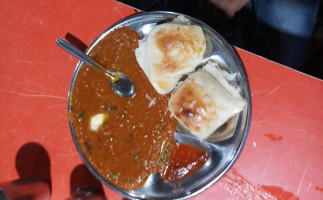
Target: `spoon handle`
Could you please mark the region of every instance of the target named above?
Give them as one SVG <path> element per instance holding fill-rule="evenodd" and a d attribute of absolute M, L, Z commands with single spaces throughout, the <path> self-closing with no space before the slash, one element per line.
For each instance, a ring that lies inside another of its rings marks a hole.
<path fill-rule="evenodd" d="M 56 44 L 62 48 L 64 50 L 80 60 L 91 66 L 93 66 L 104 72 L 107 75 L 113 80 L 115 79 L 115 75 L 114 75 L 110 72 L 106 70 L 101 66 L 95 62 L 95 61 L 90 58 L 84 53 L 72 44 L 69 42 L 60 38 L 59 37 L 56 41 Z"/>

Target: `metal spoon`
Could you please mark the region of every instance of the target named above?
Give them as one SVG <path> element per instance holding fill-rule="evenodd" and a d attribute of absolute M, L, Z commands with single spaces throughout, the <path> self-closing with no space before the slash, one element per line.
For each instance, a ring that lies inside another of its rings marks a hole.
<path fill-rule="evenodd" d="M 134 96 L 135 92 L 134 84 L 130 80 L 127 76 L 120 72 L 112 72 L 108 71 L 105 69 L 100 65 L 89 57 L 76 47 L 72 44 L 67 41 L 60 38 L 56 39 L 56 44 L 69 53 L 80 60 L 89 65 L 95 67 L 106 74 L 112 80 L 110 83 L 114 92 L 118 95 L 122 97 L 130 97 Z"/>

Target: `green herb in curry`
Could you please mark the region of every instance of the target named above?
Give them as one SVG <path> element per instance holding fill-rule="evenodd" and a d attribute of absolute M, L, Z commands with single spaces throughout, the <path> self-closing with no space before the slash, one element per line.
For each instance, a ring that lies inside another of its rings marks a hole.
<path fill-rule="evenodd" d="M 134 138 L 134 134 L 130 134 L 130 138 L 128 142 L 130 144 L 131 144 Z"/>
<path fill-rule="evenodd" d="M 110 113 L 113 113 L 116 109 L 117 108 L 114 104 L 114 106 L 110 106 L 108 109 L 109 114 Z"/>
<path fill-rule="evenodd" d="M 83 110 L 82 112 L 79 116 L 79 122 L 80 122 L 84 119 L 85 115 L 85 112 Z"/>
<path fill-rule="evenodd" d="M 135 160 L 137 160 L 140 153 L 140 151 L 139 151 L 135 154 L 134 159 Z"/>
<path fill-rule="evenodd" d="M 85 146 L 88 153 L 92 154 L 92 148 L 90 144 L 90 141 L 86 140 L 85 142 Z"/>
<path fill-rule="evenodd" d="M 161 146 L 161 149 L 160 154 L 161 154 L 158 161 L 161 165 L 165 164 L 168 160 L 169 150 L 169 143 L 170 145 L 169 141 L 165 140 L 164 140 Z"/>
<path fill-rule="evenodd" d="M 113 173 L 111 173 L 111 177 L 112 179 L 116 179 L 117 178 L 117 174 Z"/>
<path fill-rule="evenodd" d="M 156 125 L 157 130 L 161 131 L 163 127 L 164 123 L 163 125 L 163 122 L 161 122 Z"/>
<path fill-rule="evenodd" d="M 101 60 L 102 58 L 101 54 L 97 54 L 94 56 L 94 60 Z"/>

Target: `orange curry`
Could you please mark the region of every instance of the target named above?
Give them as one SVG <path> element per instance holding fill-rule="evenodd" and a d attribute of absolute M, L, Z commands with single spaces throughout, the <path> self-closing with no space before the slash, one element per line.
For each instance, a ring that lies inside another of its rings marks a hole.
<path fill-rule="evenodd" d="M 109 70 L 122 72 L 134 82 L 136 94 L 133 98 L 123 98 L 114 94 L 110 85 L 110 79 L 100 71 L 85 64 L 80 68 L 72 90 L 71 101 L 72 109 L 70 113 L 70 119 L 73 125 L 78 143 L 91 165 L 108 181 L 123 189 L 131 190 L 140 188 L 151 174 L 161 172 L 166 180 L 171 181 L 184 177 L 197 170 L 208 160 L 207 153 L 199 149 L 187 147 L 193 156 L 188 155 L 182 163 L 182 168 L 177 167 L 181 161 L 179 154 L 180 145 L 175 145 L 174 134 L 177 125 L 177 121 L 168 110 L 169 95 L 160 95 L 154 89 L 136 61 L 135 50 L 138 46 L 138 40 L 142 38 L 137 32 L 127 27 L 121 27 L 109 33 L 90 51 L 89 56 Z M 91 117 L 99 113 L 105 113 L 106 119 L 97 131 L 93 131 L 89 128 Z M 187 173 L 180 175 L 177 171 L 181 169 L 187 167 Z M 191 167 L 192 163 L 198 167 Z"/>

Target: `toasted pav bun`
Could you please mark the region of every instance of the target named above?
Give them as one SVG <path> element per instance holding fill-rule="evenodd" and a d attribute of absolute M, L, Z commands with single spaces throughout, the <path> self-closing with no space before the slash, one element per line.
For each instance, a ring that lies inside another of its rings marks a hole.
<path fill-rule="evenodd" d="M 242 110 L 245 104 L 245 100 L 240 96 L 239 91 L 234 91 L 238 89 L 229 84 L 225 86 L 221 85 L 221 81 L 226 80 L 228 74 L 217 67 L 216 67 L 214 63 L 208 63 L 207 66 L 194 72 L 173 91 L 169 103 L 169 108 L 172 113 L 182 125 L 188 129 L 194 135 L 201 139 L 205 139 L 217 130 L 216 129 L 226 122 L 230 118 Z M 223 80 L 219 81 L 216 77 Z"/>
<path fill-rule="evenodd" d="M 183 21 L 177 19 L 171 22 L 158 25 L 156 25 L 151 31 L 148 36 L 139 41 L 139 46 L 135 52 L 138 63 L 143 70 L 159 94 L 166 94 L 175 88 L 182 75 L 186 74 L 195 70 L 196 66 L 202 61 L 206 46 L 206 40 L 202 29 L 200 26 L 187 24 L 187 22 L 183 23 Z"/>

